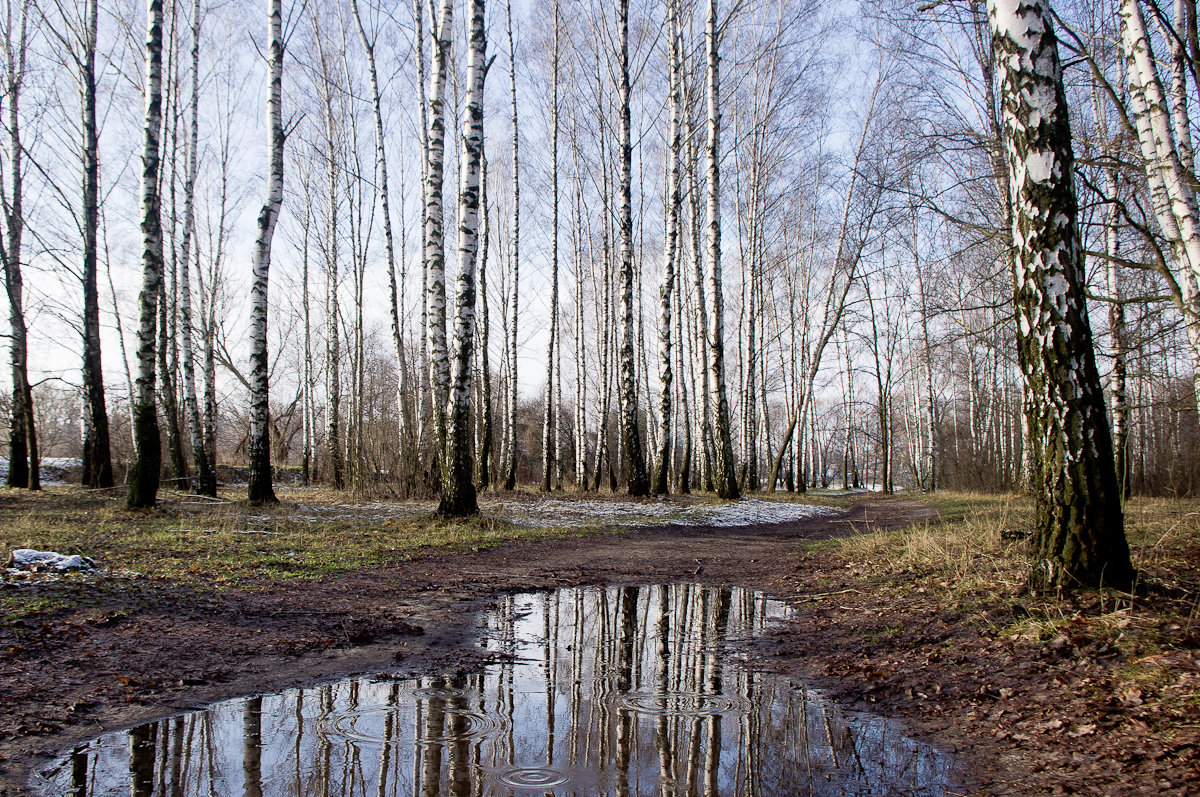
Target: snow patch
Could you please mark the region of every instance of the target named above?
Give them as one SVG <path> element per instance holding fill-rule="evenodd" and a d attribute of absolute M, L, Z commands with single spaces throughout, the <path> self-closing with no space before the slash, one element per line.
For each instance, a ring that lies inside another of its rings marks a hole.
<path fill-rule="evenodd" d="M 39 551 L 32 549 L 15 549 L 10 554 L 6 566 L 8 570 L 39 572 L 63 572 L 77 570 L 90 570 L 95 569 L 95 562 L 91 558 L 78 555 L 66 555 L 51 551 Z"/>
<path fill-rule="evenodd" d="M 648 502 L 546 499 L 535 503 L 527 502 L 497 503 L 483 507 L 487 515 L 521 526 L 533 528 L 603 526 L 648 526 L 671 525 L 707 527 L 729 527 L 790 522 L 815 517 L 836 514 L 834 509 L 798 503 L 766 501 L 746 498 L 735 502 L 707 504 L 683 504 L 672 501 L 652 501 Z"/>
<path fill-rule="evenodd" d="M 82 460 L 78 458 L 58 457 L 44 457 L 39 460 L 40 474 L 40 485 L 45 486 L 65 486 L 67 483 L 64 478 L 66 470 L 82 468 Z M 0 484 L 7 479 L 9 471 L 9 458 L 0 456 Z"/>

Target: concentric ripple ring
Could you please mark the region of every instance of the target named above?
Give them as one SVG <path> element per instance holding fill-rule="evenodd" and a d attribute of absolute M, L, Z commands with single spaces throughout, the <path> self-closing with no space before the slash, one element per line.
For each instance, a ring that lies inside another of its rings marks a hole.
<path fill-rule="evenodd" d="M 498 775 L 498 779 L 506 785 L 518 788 L 526 788 L 543 789 L 556 787 L 567 783 L 570 778 L 566 773 L 549 767 L 533 766 L 529 767 L 515 767 L 501 771 Z"/>

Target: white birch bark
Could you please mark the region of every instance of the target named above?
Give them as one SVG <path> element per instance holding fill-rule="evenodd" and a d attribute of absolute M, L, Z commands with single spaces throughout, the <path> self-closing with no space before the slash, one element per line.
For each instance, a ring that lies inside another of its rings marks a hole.
<path fill-rule="evenodd" d="M 618 8 L 619 41 L 618 68 L 619 142 L 620 172 L 618 206 L 618 230 L 620 237 L 619 299 L 620 303 L 619 386 L 620 431 L 627 473 L 627 493 L 632 496 L 648 495 L 649 484 L 640 437 L 634 337 L 635 329 L 632 192 L 631 76 L 629 60 L 629 0 L 620 0 Z"/>
<path fill-rule="evenodd" d="M 341 256 L 340 208 L 341 157 L 342 153 L 339 126 L 342 116 L 334 101 L 335 88 L 323 31 L 313 16 L 313 35 L 317 42 L 320 75 L 319 88 L 322 114 L 321 121 L 324 148 L 326 209 L 324 254 L 325 258 L 325 418 L 326 436 L 325 445 L 331 485 L 338 490 L 345 488 L 345 458 L 342 417 L 341 364 L 341 319 L 339 291 Z"/>
<path fill-rule="evenodd" d="M 275 503 L 270 460 L 267 324 L 268 304 L 268 282 L 272 242 L 283 201 L 285 137 L 282 120 L 282 86 L 284 47 L 281 0 L 267 0 L 268 22 L 268 64 L 267 115 L 269 167 L 266 199 L 258 217 L 258 232 L 252 256 L 250 380 L 251 384 L 249 501 L 256 503 Z"/>
<path fill-rule="evenodd" d="M 374 41 L 369 38 L 362 20 L 357 0 L 351 0 L 352 15 L 366 56 L 371 93 L 376 153 L 377 194 L 382 218 L 385 257 L 388 277 L 391 329 L 397 369 L 397 403 L 398 437 L 403 450 L 408 433 L 404 402 L 408 391 L 405 346 L 403 335 L 397 278 L 393 228 L 391 219 L 389 186 L 381 96 L 376 63 Z"/>
<path fill-rule="evenodd" d="M 560 34 L 559 1 L 555 0 L 553 8 L 553 45 L 551 71 L 552 96 L 551 101 L 551 204 L 552 208 L 551 229 L 551 273 L 550 330 L 547 357 L 546 396 L 543 423 L 543 459 L 542 492 L 551 491 L 554 468 L 558 466 L 561 482 L 561 463 L 558 449 L 559 435 L 557 419 L 559 396 L 556 388 L 558 384 L 559 288 L 559 172 L 558 168 L 559 132 L 559 90 Z"/>
<path fill-rule="evenodd" d="M 24 307 L 24 288 L 21 258 L 23 233 L 25 225 L 24 202 L 24 146 L 22 142 L 20 101 L 26 73 L 30 0 L 21 0 L 17 21 L 12 18 L 14 2 L 7 5 L 5 48 L 6 62 L 5 84 L 8 105 L 9 159 L 8 189 L 4 204 L 6 241 L 0 241 L 0 256 L 3 260 L 4 277 L 10 312 L 12 396 L 7 486 L 40 490 L 39 452 L 32 390 L 28 373 L 27 324 Z"/>
<path fill-rule="evenodd" d="M 1178 282 L 1179 294 L 1174 298 L 1183 315 L 1191 352 L 1198 407 L 1200 403 L 1200 235 L 1200 219 L 1194 187 L 1188 177 L 1192 172 L 1185 168 L 1185 159 L 1191 160 L 1190 142 L 1177 142 L 1173 121 L 1178 124 L 1180 115 L 1186 116 L 1186 105 L 1182 102 L 1175 104 L 1173 116 L 1160 80 L 1141 8 L 1135 0 L 1121 0 L 1122 42 L 1127 64 L 1131 116 L 1140 146 L 1156 218 L 1178 265 L 1177 273 L 1166 275 Z"/>
<path fill-rule="evenodd" d="M 659 348 L 659 368 L 660 396 L 658 417 L 659 433 L 651 489 L 654 494 L 667 494 L 669 487 L 670 457 L 675 447 L 672 432 L 672 313 L 675 288 L 682 198 L 681 155 L 682 135 L 680 93 L 682 49 L 678 2 L 672 0 L 669 5 L 669 57 L 669 110 L 670 116 L 667 140 L 667 192 L 663 282 L 660 291 Z"/>
<path fill-rule="evenodd" d="M 161 156 L 160 141 L 162 126 L 162 57 L 164 13 L 162 0 L 148 0 L 145 54 L 146 78 L 142 165 L 141 212 L 143 282 L 139 302 L 140 306 L 137 353 L 138 366 L 134 412 L 136 459 L 130 482 L 127 504 L 130 508 L 151 507 L 155 506 L 160 476 L 161 446 L 155 398 L 156 376 L 156 321 L 164 261 L 159 186 Z"/>
<path fill-rule="evenodd" d="M 449 60 L 452 31 L 453 0 L 443 0 L 436 24 L 433 28 L 434 45 L 429 96 L 428 155 L 425 196 L 426 202 L 424 225 L 425 233 L 426 293 L 425 300 L 428 313 L 427 335 L 435 433 L 439 452 L 445 453 L 447 443 L 446 428 L 446 412 L 450 373 L 446 336 L 446 298 L 443 188 L 445 143 L 445 97 L 449 75 Z"/>
<path fill-rule="evenodd" d="M 517 360 L 520 258 L 520 172 L 518 107 L 515 56 L 515 45 L 513 33 L 511 0 L 506 5 L 507 36 L 509 45 L 512 146 L 512 210 L 510 247 L 511 255 L 510 303 L 508 309 L 511 315 L 507 331 L 508 336 L 507 343 L 509 363 L 508 384 L 508 393 L 506 401 L 505 435 L 504 490 L 512 490 L 516 487 L 517 449 L 517 434 L 516 413 L 518 401 Z"/>
<path fill-rule="evenodd" d="M 421 187 L 419 256 L 421 264 L 420 339 L 420 356 L 417 371 L 415 446 L 419 457 L 423 456 L 426 436 L 427 399 L 429 392 L 429 360 L 428 305 L 426 299 L 428 275 L 425 216 L 428 200 L 429 146 L 427 80 L 424 50 L 424 34 L 425 0 L 413 0 L 412 8 L 415 31 L 414 36 L 415 55 L 417 64 L 418 122 L 421 151 L 421 167 L 419 183 Z"/>
<path fill-rule="evenodd" d="M 1019 359 L 1032 406 L 1030 440 L 1040 453 L 1041 464 L 1034 481 L 1038 515 L 1033 537 L 1034 566 L 1030 581 L 1036 589 L 1064 589 L 1078 584 L 1128 586 L 1134 576 L 1126 541 L 1103 393 L 1095 363 L 1084 295 L 1083 259 L 1076 222 L 1078 212 L 1073 185 L 1073 158 L 1066 97 L 1049 5 L 1043 0 L 1023 4 L 1010 0 L 988 0 L 988 13 L 998 71 L 1002 78 L 1002 111 L 1012 223 L 1015 310 L 1017 315 Z"/>
<path fill-rule="evenodd" d="M 180 250 L 180 296 L 182 351 L 182 369 L 186 426 L 190 439 L 196 476 L 195 489 L 200 495 L 216 496 L 216 479 L 209 465 L 209 457 L 206 452 L 195 381 L 195 364 L 190 273 L 192 243 L 195 236 L 195 190 L 198 167 L 199 129 L 199 104 L 201 7 L 199 0 L 192 1 L 191 93 L 189 103 L 189 139 L 184 194 L 183 226 Z"/>
<path fill-rule="evenodd" d="M 707 196 L 707 275 L 710 324 L 707 358 L 712 404 L 716 413 L 714 433 L 715 441 L 714 484 L 718 496 L 724 499 L 733 499 L 739 496 L 731 437 L 730 413 L 725 384 L 723 279 L 721 265 L 720 172 L 720 111 L 719 50 L 717 14 L 717 0 L 708 0 L 706 17 L 707 87 L 708 133 L 706 145 L 706 162 L 708 175 Z"/>
<path fill-rule="evenodd" d="M 446 412 L 448 445 L 442 456 L 442 492 L 438 513 L 453 517 L 461 517 L 477 514 L 477 508 L 470 443 L 470 412 L 472 347 L 474 342 L 476 291 L 475 280 L 480 214 L 480 186 L 483 146 L 483 100 L 486 66 L 485 0 L 470 0 L 470 45 L 468 49 L 466 111 L 463 121 L 458 223 L 458 268 L 454 330 L 452 380 Z"/>

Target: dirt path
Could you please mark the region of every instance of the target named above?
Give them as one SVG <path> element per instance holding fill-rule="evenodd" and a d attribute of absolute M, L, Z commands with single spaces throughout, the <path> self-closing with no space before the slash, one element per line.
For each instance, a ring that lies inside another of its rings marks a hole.
<path fill-rule="evenodd" d="M 1002 731 L 1014 718 L 1091 699 L 1070 679 L 1048 675 L 981 634 L 979 618 L 948 616 L 920 598 L 896 606 L 864 588 L 834 550 L 810 545 L 816 540 L 934 518 L 936 511 L 921 503 L 892 499 L 861 504 L 836 517 L 736 529 L 665 528 L 508 545 L 476 552 L 430 555 L 391 567 L 315 582 L 274 582 L 269 592 L 186 593 L 166 581 L 145 583 L 136 606 L 106 604 L 103 595 L 93 596 L 90 607 L 42 628 L 37 638 L 12 646 L 10 628 L 0 650 L 0 795 L 23 794 L 32 766 L 77 742 L 101 732 L 232 696 L 268 691 L 348 674 L 384 670 L 412 675 L 474 666 L 474 617 L 497 594 L 583 584 L 695 582 L 752 587 L 797 603 L 796 618 L 755 643 L 763 666 L 806 679 L 849 705 L 904 719 L 915 734 L 964 753 L 979 792 L 1041 794 L 1059 787 L 1101 795 L 1120 782 L 1122 792 L 1188 790 L 1187 781 L 1168 767 L 1127 767 L 1096 745 L 1096 736 L 1049 735 L 1036 738 Z M 1011 679 L 1042 679 L 1037 691 L 1009 687 Z"/>

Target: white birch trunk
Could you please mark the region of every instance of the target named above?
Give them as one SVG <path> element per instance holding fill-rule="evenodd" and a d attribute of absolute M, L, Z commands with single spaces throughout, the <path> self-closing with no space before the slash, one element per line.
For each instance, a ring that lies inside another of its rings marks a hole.
<path fill-rule="evenodd" d="M 268 280 L 273 236 L 283 202 L 285 137 L 282 120 L 282 82 L 284 49 L 281 0 L 268 0 L 268 75 L 267 116 L 269 167 L 266 199 L 258 217 L 258 232 L 252 256 L 253 280 L 251 291 L 251 343 L 250 374 L 251 388 L 249 501 L 256 503 L 275 503 L 270 459 L 267 328 L 268 300 Z"/>
<path fill-rule="evenodd" d="M 555 0 L 553 8 L 553 26 L 551 125 L 551 274 L 550 329 L 547 357 L 546 395 L 543 422 L 543 462 L 542 491 L 547 492 L 551 491 L 553 471 L 557 466 L 561 483 L 561 460 L 559 451 L 558 404 L 561 397 L 558 393 L 559 279 L 559 174 L 558 170 L 559 126 L 559 82 L 560 34 L 559 1 Z"/>
<path fill-rule="evenodd" d="M 483 100 L 486 65 L 485 0 L 470 0 L 470 46 L 468 50 L 466 112 L 463 122 L 459 201 L 458 254 L 458 269 L 454 331 L 452 379 L 446 411 L 448 445 L 442 456 L 442 490 L 439 513 L 453 518 L 477 514 L 476 492 L 473 482 L 473 465 L 470 446 L 470 410 L 472 349 L 475 333 L 475 314 L 476 294 L 475 279 L 480 211 L 480 181 L 483 147 Z"/>
<path fill-rule="evenodd" d="M 627 491 L 630 496 L 648 495 L 649 484 L 639 430 L 639 413 L 636 377 L 634 329 L 634 284 L 635 280 L 633 256 L 631 97 L 629 54 L 629 0 L 620 0 L 618 8 L 619 42 L 619 81 L 618 85 L 620 170 L 618 212 L 620 244 L 619 296 L 620 306 L 619 383 L 620 434 L 628 473 Z"/>
<path fill-rule="evenodd" d="M 1030 440 L 1040 454 L 1041 465 L 1033 480 L 1037 499 L 1032 586 L 1038 589 L 1064 589 L 1078 585 L 1127 587 L 1133 579 L 1102 389 L 1096 368 L 1084 294 L 1083 258 L 1076 225 L 1077 207 L 1073 183 L 1073 158 L 1066 97 L 1049 6 L 1044 0 L 1023 4 L 1009 0 L 988 0 L 988 13 L 998 71 L 1002 78 L 1002 111 L 1012 223 L 1015 310 L 1017 314 L 1019 359 L 1032 405 Z"/>
<path fill-rule="evenodd" d="M 142 165 L 141 226 L 143 237 L 143 280 L 139 303 L 140 307 L 137 354 L 138 366 L 134 412 L 136 459 L 126 504 L 131 508 L 155 506 L 160 479 L 161 445 L 155 399 L 156 375 L 156 322 L 164 259 L 159 188 L 160 142 L 162 123 L 162 57 L 164 13 L 162 0 L 148 0 L 145 54 L 146 78 Z"/>
<path fill-rule="evenodd" d="M 446 337 L 446 301 L 443 191 L 446 123 L 444 106 L 449 73 L 449 60 L 452 31 L 453 0 L 443 0 L 434 30 L 433 68 L 429 91 L 428 158 L 426 182 L 425 242 L 427 329 L 435 433 L 439 453 L 444 453 L 447 446 L 446 411 L 450 377 L 450 368 Z"/>
<path fill-rule="evenodd" d="M 725 384 L 723 279 L 721 265 L 720 174 L 720 98 L 717 0 L 708 0 L 706 18 L 708 139 L 706 145 L 706 160 L 708 176 L 707 195 L 707 275 L 710 325 L 707 358 L 711 395 L 710 402 L 716 413 L 714 433 L 715 441 L 714 484 L 718 496 L 724 499 L 736 499 L 739 495 L 731 438 L 730 413 Z"/>
<path fill-rule="evenodd" d="M 506 431 L 505 445 L 506 455 L 504 465 L 504 490 L 512 490 L 516 487 L 517 449 L 517 432 L 516 415 L 518 400 L 517 359 L 520 256 L 520 170 L 518 111 L 515 57 L 515 46 L 513 32 L 511 0 L 506 3 L 507 37 L 509 46 L 512 147 L 512 187 L 511 252 L 510 319 L 507 332 L 509 336 L 507 341 L 509 366 L 505 427 Z"/>
<path fill-rule="evenodd" d="M 408 391 L 406 361 L 396 269 L 396 260 L 393 230 L 390 209 L 390 200 L 382 105 L 373 41 L 368 36 L 362 21 L 357 0 L 351 0 L 352 14 L 366 55 L 372 102 L 376 155 L 377 193 L 382 217 L 385 257 L 388 277 L 391 331 L 395 352 L 397 372 L 397 403 L 398 437 L 402 451 L 406 448 L 405 442 L 409 431 L 406 425 L 405 397 Z"/>
<path fill-rule="evenodd" d="M 672 429 L 671 403 L 673 382 L 672 361 L 672 314 L 679 246 L 678 244 L 682 206 L 681 147 L 682 134 L 680 93 L 682 49 L 678 3 L 673 0 L 669 5 L 669 110 L 670 116 L 667 140 L 667 196 L 663 283 L 660 290 L 659 349 L 659 367 L 660 397 L 658 417 L 659 433 L 651 489 L 654 494 L 666 494 L 669 489 L 670 458 L 674 448 Z"/>

